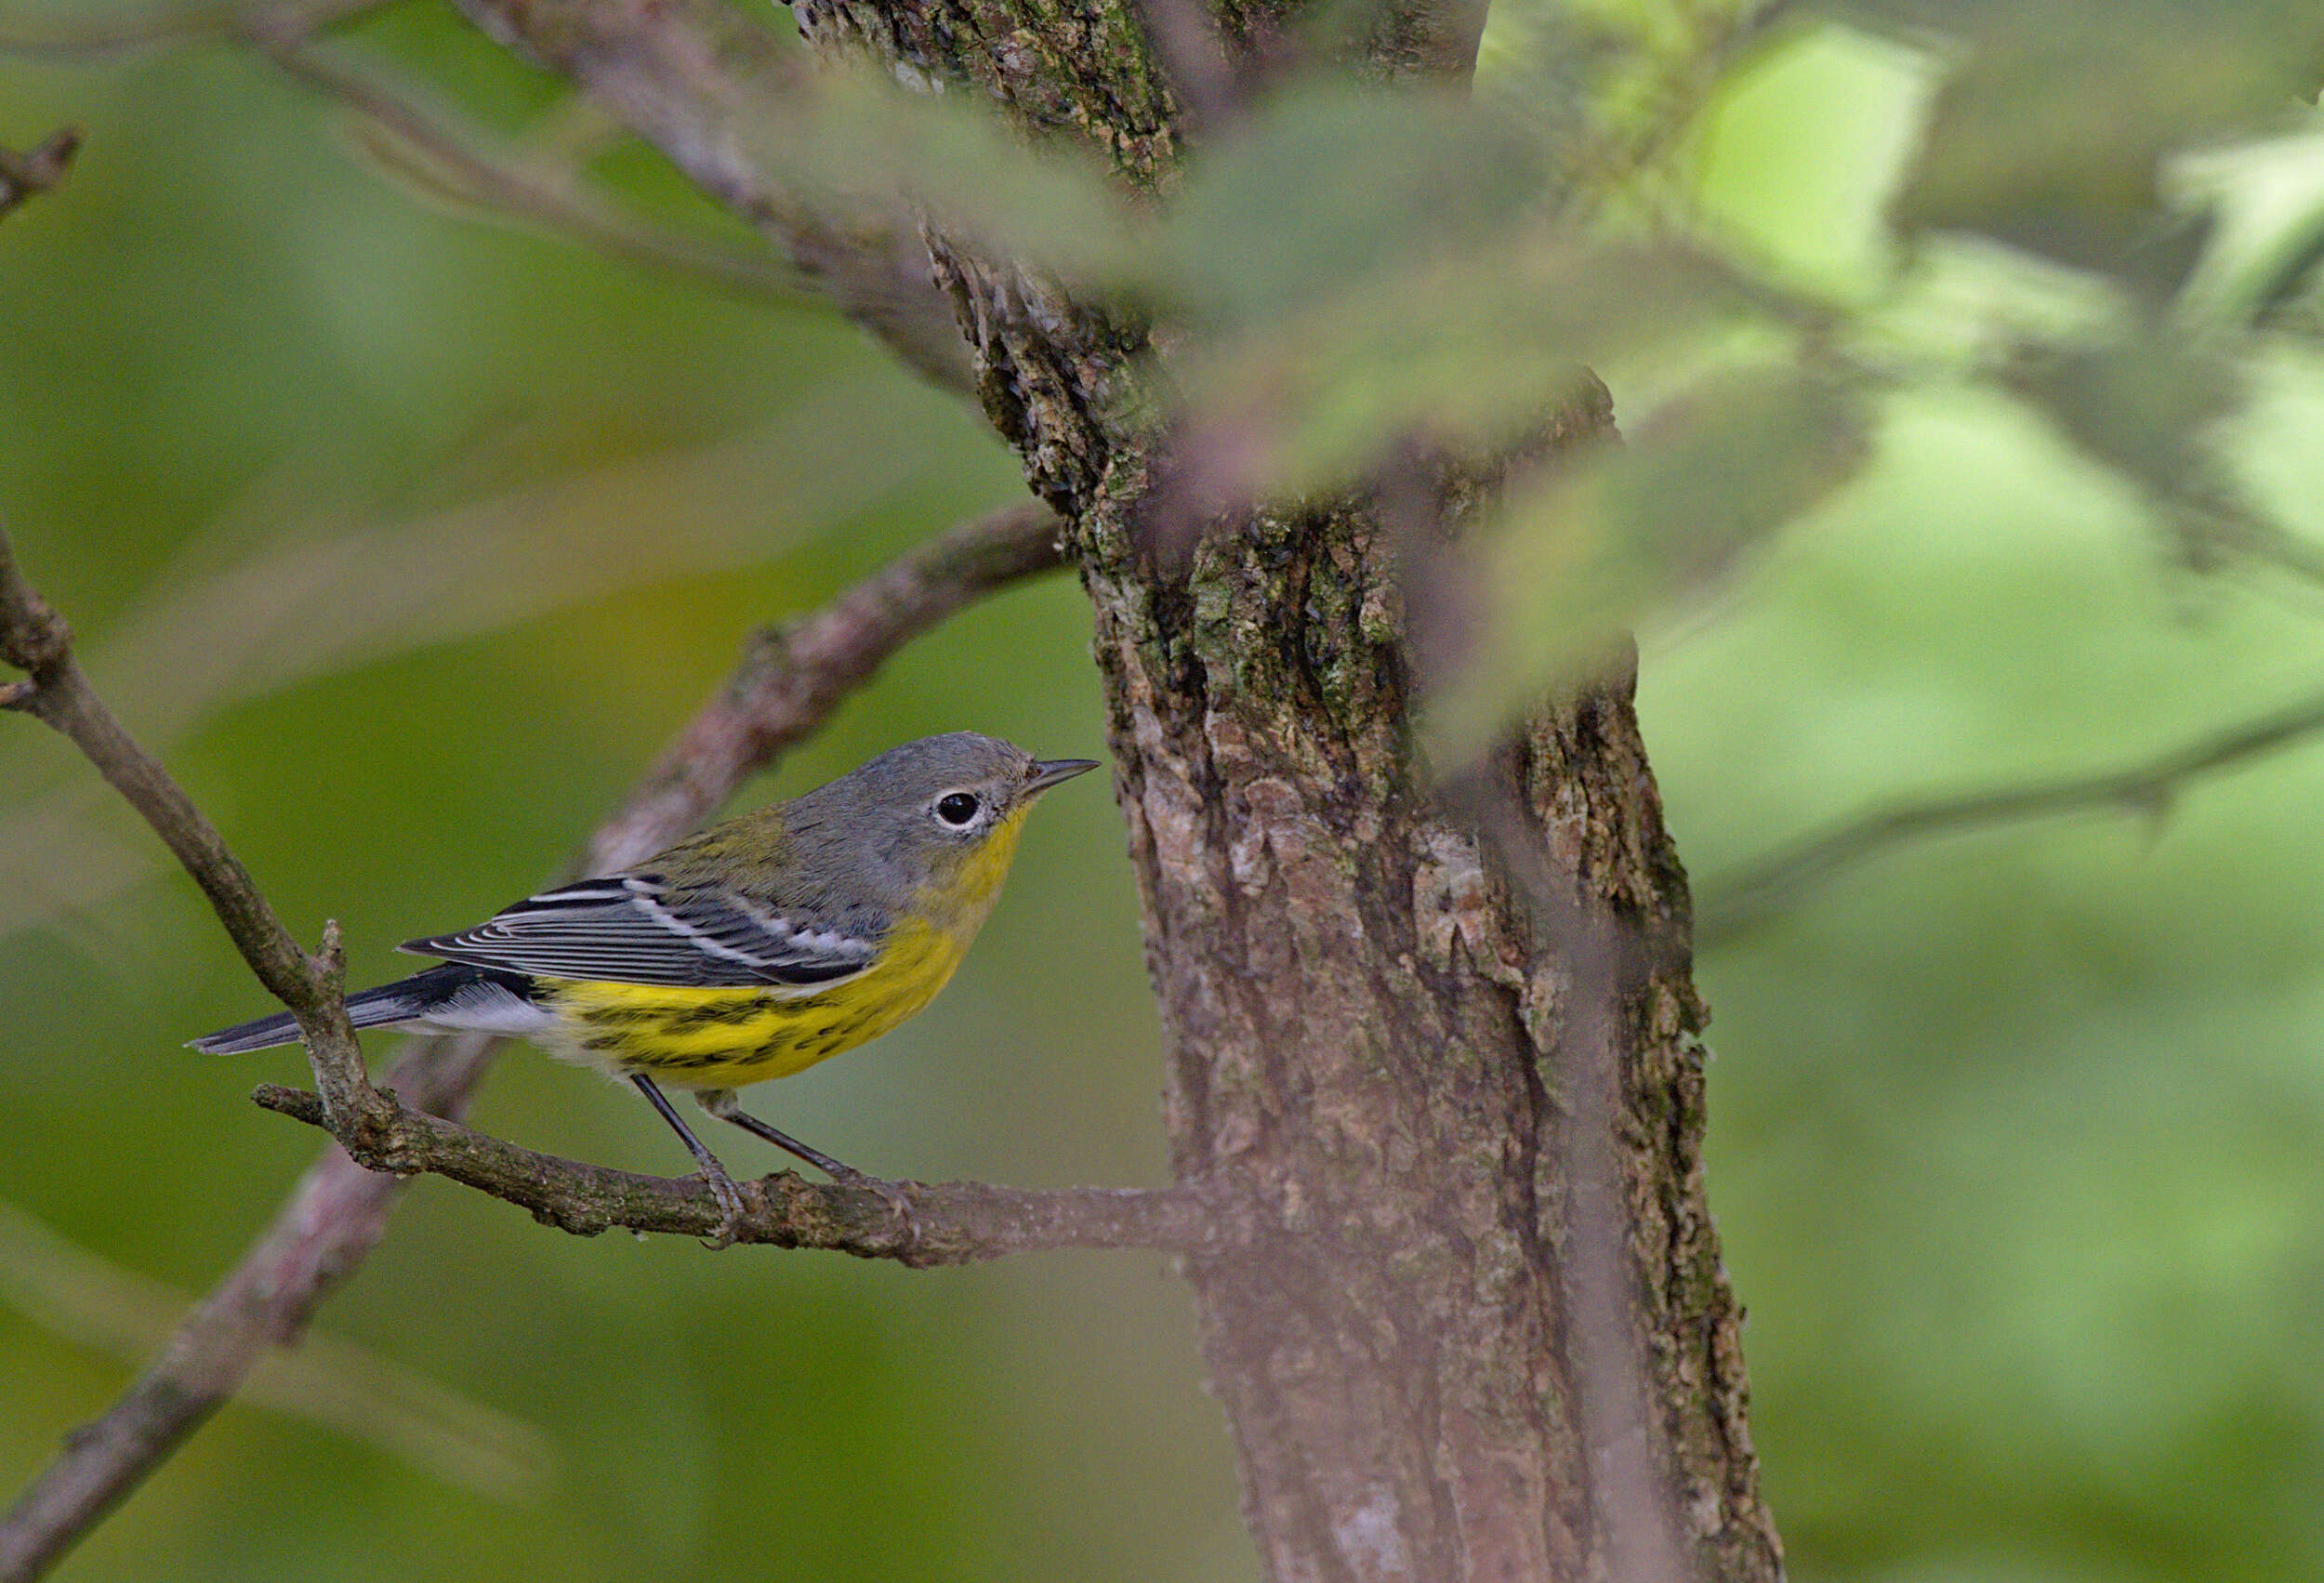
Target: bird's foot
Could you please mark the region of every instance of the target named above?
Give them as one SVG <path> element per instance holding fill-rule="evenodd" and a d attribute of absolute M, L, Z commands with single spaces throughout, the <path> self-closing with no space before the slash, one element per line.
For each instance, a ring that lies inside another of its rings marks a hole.
<path fill-rule="evenodd" d="M 746 1207 L 741 1190 L 728 1173 L 714 1165 L 706 1165 L 699 1175 L 711 1191 L 720 1208 L 720 1222 L 713 1235 L 703 1240 L 703 1246 L 711 1250 L 720 1250 L 733 1245 L 736 1239 L 746 1213 Z"/>

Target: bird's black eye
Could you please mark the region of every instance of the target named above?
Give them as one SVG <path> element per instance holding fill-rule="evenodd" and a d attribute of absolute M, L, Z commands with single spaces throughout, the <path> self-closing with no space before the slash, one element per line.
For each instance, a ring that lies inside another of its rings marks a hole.
<path fill-rule="evenodd" d="M 964 827 L 975 818 L 980 807 L 978 798 L 964 792 L 955 792 L 941 798 L 935 805 L 937 815 L 943 822 L 955 827 Z"/>

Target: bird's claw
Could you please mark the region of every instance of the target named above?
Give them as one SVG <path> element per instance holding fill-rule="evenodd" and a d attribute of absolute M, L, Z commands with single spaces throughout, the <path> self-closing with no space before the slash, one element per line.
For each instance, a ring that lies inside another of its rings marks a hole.
<path fill-rule="evenodd" d="M 717 1169 L 706 1169 L 699 1174 L 719 1203 L 721 1211 L 719 1224 L 713 1235 L 703 1240 L 703 1247 L 715 1251 L 734 1244 L 747 1209 L 739 1187 L 726 1172 Z"/>

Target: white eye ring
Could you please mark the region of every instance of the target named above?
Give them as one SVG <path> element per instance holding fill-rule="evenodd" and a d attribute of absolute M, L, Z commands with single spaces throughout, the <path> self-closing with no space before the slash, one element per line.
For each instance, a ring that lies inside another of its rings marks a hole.
<path fill-rule="evenodd" d="M 963 791 L 955 791 L 941 797 L 934 805 L 934 813 L 939 822 L 956 830 L 965 829 L 974 824 L 983 811 L 983 802 L 975 795 Z"/>

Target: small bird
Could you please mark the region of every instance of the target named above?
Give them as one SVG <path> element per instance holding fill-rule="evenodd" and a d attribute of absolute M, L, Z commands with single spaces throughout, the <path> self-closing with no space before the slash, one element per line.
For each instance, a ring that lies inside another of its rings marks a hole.
<path fill-rule="evenodd" d="M 707 828 L 633 867 L 535 894 L 466 931 L 407 942 L 400 949 L 443 963 L 346 1000 L 352 1025 L 435 1032 L 476 1030 L 527 1038 L 561 1058 L 595 1065 L 635 1085 L 683 1141 L 723 1209 L 718 1247 L 730 1241 L 744 1206 L 731 1176 L 671 1106 L 655 1079 L 691 1090 L 701 1107 L 844 1181 L 886 1186 L 740 1110 L 736 1088 L 793 1074 L 889 1032 L 924 1009 L 950 978 L 998 896 L 1029 808 L 1044 791 L 1097 766 L 1091 759 L 1039 760 L 1004 740 L 957 732 L 905 743 L 804 796 Z M 281 1012 L 190 1041 L 203 1052 L 239 1053 L 297 1041 L 295 1020 Z"/>

